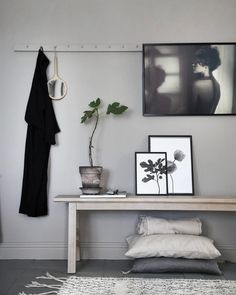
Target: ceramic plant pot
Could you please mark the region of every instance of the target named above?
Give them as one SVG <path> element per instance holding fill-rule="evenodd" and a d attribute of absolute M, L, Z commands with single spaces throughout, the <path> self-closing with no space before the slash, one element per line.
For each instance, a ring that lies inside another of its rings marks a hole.
<path fill-rule="evenodd" d="M 103 169 L 101 166 L 80 166 L 79 169 L 79 171 L 81 175 L 82 184 L 82 188 L 100 188 L 101 177 Z"/>

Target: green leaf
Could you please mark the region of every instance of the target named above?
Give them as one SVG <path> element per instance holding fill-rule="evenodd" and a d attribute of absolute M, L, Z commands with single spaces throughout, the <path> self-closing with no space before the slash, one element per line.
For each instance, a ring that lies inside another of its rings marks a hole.
<path fill-rule="evenodd" d="M 91 108 L 96 108 L 100 105 L 101 101 L 100 98 L 97 98 L 97 99 L 90 102 L 89 105 Z"/>
<path fill-rule="evenodd" d="M 91 110 L 83 112 L 86 114 L 88 118 L 91 118 L 94 112 L 95 111 L 89 111 Z"/>
<path fill-rule="evenodd" d="M 108 105 L 107 111 L 106 114 L 110 114 L 111 113 L 115 115 L 119 115 L 126 111 L 128 108 L 128 107 L 124 105 L 119 105 L 121 104 L 117 102 L 113 102 L 113 103 Z"/>
<path fill-rule="evenodd" d="M 92 110 L 84 111 L 84 114 L 81 118 L 81 123 L 83 123 L 87 120 L 91 118 L 92 118 L 93 114 L 95 113 L 95 109 Z"/>
<path fill-rule="evenodd" d="M 81 123 L 83 123 L 87 120 L 87 116 L 85 115 L 81 117 Z"/>
<path fill-rule="evenodd" d="M 113 105 L 111 106 L 115 108 L 119 107 L 120 103 L 118 102 L 114 102 L 110 105 Z"/>

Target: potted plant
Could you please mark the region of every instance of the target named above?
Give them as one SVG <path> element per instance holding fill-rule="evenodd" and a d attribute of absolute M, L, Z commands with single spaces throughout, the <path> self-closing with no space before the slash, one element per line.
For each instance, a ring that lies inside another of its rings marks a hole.
<path fill-rule="evenodd" d="M 94 166 L 93 155 L 93 141 L 94 135 L 98 125 L 99 120 L 101 116 L 101 99 L 97 98 L 96 100 L 91 101 L 88 105 L 91 109 L 83 111 L 83 115 L 81 118 L 81 123 L 90 122 L 94 122 L 94 127 L 90 136 L 89 139 L 88 153 L 90 166 L 80 166 L 79 169 L 81 175 L 82 183 L 82 187 L 81 189 L 84 194 L 88 193 L 89 194 L 98 194 L 100 191 L 100 184 L 101 176 L 103 168 L 100 166 Z M 110 114 L 116 115 L 120 115 L 124 113 L 129 107 L 122 105 L 118 102 L 114 102 L 108 105 L 105 114 L 106 116 Z M 94 120 L 90 120 L 93 118 Z"/>

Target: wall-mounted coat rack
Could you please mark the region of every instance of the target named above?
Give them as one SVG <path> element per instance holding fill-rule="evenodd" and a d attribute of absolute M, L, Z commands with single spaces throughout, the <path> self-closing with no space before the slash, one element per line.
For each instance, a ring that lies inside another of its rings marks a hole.
<path fill-rule="evenodd" d="M 121 44 L 100 44 L 96 43 L 92 44 L 82 43 L 80 44 L 71 44 L 59 45 L 29 44 L 20 44 L 15 46 L 14 49 L 15 52 L 27 52 L 27 51 L 31 52 L 38 51 L 41 45 L 42 46 L 43 46 L 44 51 L 47 52 L 55 52 L 55 50 L 58 52 L 141 52 L 142 50 L 142 44 L 125 44 L 127 43 Z"/>

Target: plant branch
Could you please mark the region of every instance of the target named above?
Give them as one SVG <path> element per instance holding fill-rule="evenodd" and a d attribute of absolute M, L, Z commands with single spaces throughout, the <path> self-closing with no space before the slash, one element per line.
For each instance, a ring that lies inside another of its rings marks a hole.
<path fill-rule="evenodd" d="M 93 166 L 93 161 L 92 154 L 93 142 L 92 144 L 94 134 L 96 130 L 98 124 L 99 116 L 98 110 L 96 107 L 96 120 L 94 128 L 91 136 L 89 142 L 89 158 L 90 166 L 94 167 Z"/>

